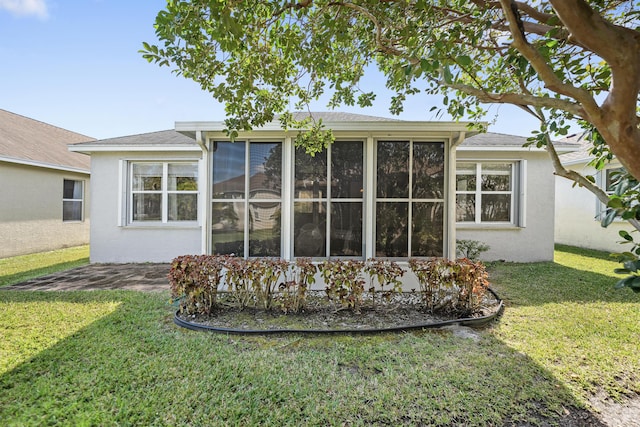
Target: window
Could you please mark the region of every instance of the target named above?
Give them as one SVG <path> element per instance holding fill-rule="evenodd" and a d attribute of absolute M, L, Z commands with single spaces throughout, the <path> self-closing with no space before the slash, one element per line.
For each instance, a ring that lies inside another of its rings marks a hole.
<path fill-rule="evenodd" d="M 241 256 L 281 256 L 281 221 L 282 205 L 281 192 L 282 170 L 282 144 L 278 142 L 237 142 L 215 142 L 213 146 L 213 161 L 212 228 L 212 253 L 217 254 L 233 254 Z"/>
<path fill-rule="evenodd" d="M 514 180 L 517 162 L 486 162 L 480 163 L 458 162 L 456 173 L 456 221 L 463 223 L 515 223 L 515 202 L 514 195 L 516 186 Z"/>
<path fill-rule="evenodd" d="M 84 185 L 83 181 L 63 179 L 63 221 L 83 221 L 83 189 Z"/>
<path fill-rule="evenodd" d="M 604 189 L 607 194 L 610 195 L 614 194 L 613 187 L 620 176 L 621 173 L 624 173 L 625 169 L 621 167 L 616 168 L 612 168 L 603 170 L 604 178 Z"/>
<path fill-rule="evenodd" d="M 377 174 L 375 236 L 375 257 L 443 256 L 444 196 L 444 144 L 440 142 L 380 141 L 377 144 Z"/>
<path fill-rule="evenodd" d="M 196 221 L 197 217 L 198 177 L 198 165 L 194 162 L 131 162 L 130 167 L 130 210 L 129 217 L 131 222 L 158 222 L 162 223 Z"/>
<path fill-rule="evenodd" d="M 363 257 L 363 159 L 363 141 L 337 141 L 326 150 L 312 157 L 302 149 L 297 149 L 295 154 L 293 226 L 294 236 L 293 248 L 295 257 Z"/>

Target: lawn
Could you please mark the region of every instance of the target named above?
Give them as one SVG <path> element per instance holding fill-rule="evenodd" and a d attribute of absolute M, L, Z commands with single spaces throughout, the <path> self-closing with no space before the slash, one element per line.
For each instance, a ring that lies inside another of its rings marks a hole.
<path fill-rule="evenodd" d="M 85 265 L 89 263 L 89 245 L 74 247 L 59 250 L 0 259 L 0 287 L 28 280 L 36 277 Z"/>
<path fill-rule="evenodd" d="M 505 314 L 497 324 L 479 332 L 480 340 L 458 338 L 448 331 L 430 331 L 367 336 L 309 337 L 295 336 L 241 337 L 189 331 L 175 327 L 167 295 L 122 291 L 33 293 L 0 290 L 0 417 L 4 425 L 440 425 L 503 425 L 507 422 L 561 421 L 566 411 L 579 411 L 596 390 L 617 399 L 640 391 L 640 354 L 637 350 L 640 336 L 640 297 L 627 290 L 613 290 L 612 263 L 599 253 L 559 247 L 555 263 L 518 264 L 500 263 L 489 265 L 495 288 L 508 302 Z"/>

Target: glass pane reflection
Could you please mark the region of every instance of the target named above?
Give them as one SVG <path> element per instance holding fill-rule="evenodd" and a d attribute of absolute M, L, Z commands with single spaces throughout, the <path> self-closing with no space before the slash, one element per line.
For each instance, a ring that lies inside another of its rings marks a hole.
<path fill-rule="evenodd" d="M 413 144 L 413 167 L 412 171 L 413 179 L 412 197 L 424 199 L 444 199 L 444 144 L 440 143 L 426 142 L 417 142 Z"/>
<path fill-rule="evenodd" d="M 271 203 L 258 202 L 249 204 L 250 223 L 249 240 L 249 256 L 256 256 L 279 257 L 281 248 L 280 230 L 281 226 L 281 202 Z"/>
<path fill-rule="evenodd" d="M 331 183 L 332 187 L 331 194 L 332 198 L 363 198 L 363 143 L 360 141 L 340 141 L 332 144 L 331 162 L 332 178 Z"/>
<path fill-rule="evenodd" d="M 282 169 L 282 152 L 280 143 L 250 143 L 250 179 L 249 183 L 250 187 L 250 198 L 255 199 L 279 199 L 281 191 Z"/>
<path fill-rule="evenodd" d="M 322 257 L 326 256 L 325 246 L 326 224 L 326 202 L 294 202 L 294 256 L 299 257 Z"/>
<path fill-rule="evenodd" d="M 333 202 L 331 205 L 330 247 L 330 256 L 362 256 L 362 220 L 363 210 L 361 202 Z"/>
<path fill-rule="evenodd" d="M 380 141 L 377 145 L 377 198 L 405 198 L 409 196 L 409 142 L 405 141 L 390 141 L 386 142 Z"/>
<path fill-rule="evenodd" d="M 235 254 L 239 256 L 244 256 L 244 231 L 245 203 L 241 201 L 237 202 L 216 202 L 212 203 L 212 250 L 213 254 Z"/>
<path fill-rule="evenodd" d="M 440 202 L 414 203 L 412 206 L 412 241 L 411 256 L 418 256 L 439 257 L 443 257 L 443 234 L 444 204 Z"/>
<path fill-rule="evenodd" d="M 408 203 L 396 203 L 378 202 L 376 208 L 376 257 L 408 257 Z"/>
<path fill-rule="evenodd" d="M 237 141 L 233 143 L 229 142 L 214 142 L 213 165 L 213 198 L 244 198 L 245 190 L 245 142 Z"/>

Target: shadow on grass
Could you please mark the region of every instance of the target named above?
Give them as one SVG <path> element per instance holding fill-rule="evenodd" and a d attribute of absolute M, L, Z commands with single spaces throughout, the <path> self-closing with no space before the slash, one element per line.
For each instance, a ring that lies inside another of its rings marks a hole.
<path fill-rule="evenodd" d="M 561 425 L 603 425 L 590 413 L 579 408 L 580 404 L 561 382 L 527 356 L 514 350 L 488 332 L 479 332 L 479 341 L 458 338 L 446 331 L 335 337 L 234 337 L 187 331 L 172 324 L 173 308 L 167 304 L 167 296 L 123 291 L 79 292 L 7 292 L 0 292 L 0 304 L 39 302 L 120 302 L 116 309 L 0 376 L 0 418 L 9 425 L 49 424 L 56 425 L 213 425 L 302 425 L 373 424 L 396 425 L 530 425 L 553 420 Z"/>
<path fill-rule="evenodd" d="M 19 283 L 39 277 L 90 264 L 89 263 L 89 257 L 79 259 L 51 265 L 44 267 L 21 272 L 9 275 L 0 275 L 0 287 Z"/>

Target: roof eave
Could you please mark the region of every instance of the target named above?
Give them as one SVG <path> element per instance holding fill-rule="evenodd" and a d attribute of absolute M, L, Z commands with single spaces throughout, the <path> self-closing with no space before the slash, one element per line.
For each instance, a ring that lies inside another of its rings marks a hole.
<path fill-rule="evenodd" d="M 50 169 L 63 171 L 68 172 L 78 173 L 90 175 L 90 171 L 86 169 L 75 167 L 53 164 L 44 162 L 35 161 L 26 159 L 20 159 L 9 157 L 4 156 L 0 156 L 0 161 L 10 163 L 25 165 L 30 166 Z"/>
<path fill-rule="evenodd" d="M 144 145 L 124 144 L 120 145 L 116 144 L 104 145 L 90 145 L 77 144 L 69 146 L 69 151 L 87 154 L 95 152 L 159 152 L 200 152 L 203 150 L 197 145 Z"/>
<path fill-rule="evenodd" d="M 343 131 L 357 132 L 361 131 L 369 133 L 376 132 L 417 132 L 454 133 L 465 132 L 468 138 L 481 132 L 469 128 L 473 122 L 436 122 L 414 121 L 323 121 L 324 128 L 338 132 Z M 226 126 L 223 121 L 191 121 L 187 122 L 175 122 L 175 131 L 195 139 L 195 131 L 206 132 L 212 134 L 220 133 L 219 137 L 227 137 L 225 130 Z M 294 129 L 284 130 L 278 122 L 270 122 L 250 132 L 241 132 L 241 135 L 264 133 L 294 134 L 300 131 Z M 481 123 L 485 128 L 487 123 Z"/>

